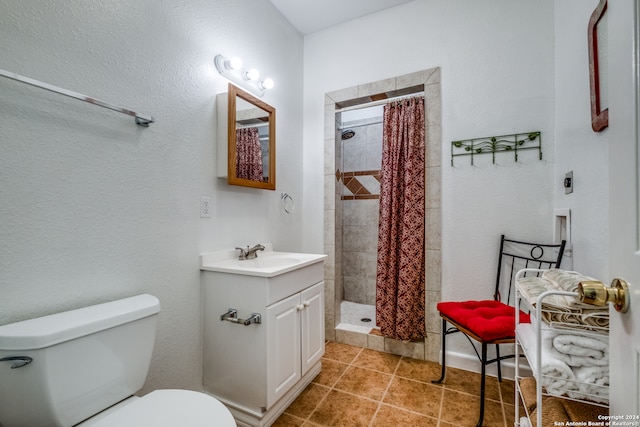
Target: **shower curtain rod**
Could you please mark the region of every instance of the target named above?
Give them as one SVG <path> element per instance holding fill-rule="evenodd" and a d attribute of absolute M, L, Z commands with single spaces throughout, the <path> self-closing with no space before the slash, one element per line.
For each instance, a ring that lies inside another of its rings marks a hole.
<path fill-rule="evenodd" d="M 418 96 L 424 96 L 424 91 L 419 91 L 421 92 L 417 92 L 379 100 L 369 102 L 341 108 L 335 110 L 336 113 L 372 107 L 380 105 L 384 105 L 390 102 L 406 99 L 409 99 Z"/>
<path fill-rule="evenodd" d="M 247 124 L 237 124 L 236 129 L 254 128 L 261 127 L 269 126 L 270 125 L 269 122 L 263 122 L 265 123 Z"/>
<path fill-rule="evenodd" d="M 365 127 L 371 125 L 379 124 L 383 123 L 383 120 L 377 120 L 375 121 L 358 124 L 351 125 L 345 124 L 341 124 L 338 128 L 338 130 L 343 130 L 356 128 L 361 127 Z"/>
<path fill-rule="evenodd" d="M 135 117 L 136 124 L 143 127 L 148 127 L 150 123 L 154 123 L 154 119 L 152 116 L 148 115 L 139 114 L 133 111 L 117 106 L 112 105 L 103 101 L 65 89 L 52 85 L 27 77 L 15 73 L 0 69 L 0 76 L 24 83 L 56 93 L 80 100 L 89 103 L 118 112 L 124 114 Z"/>

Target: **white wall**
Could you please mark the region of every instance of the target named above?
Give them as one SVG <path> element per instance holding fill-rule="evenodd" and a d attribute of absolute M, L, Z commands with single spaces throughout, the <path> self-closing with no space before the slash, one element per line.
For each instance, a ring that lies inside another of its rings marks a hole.
<path fill-rule="evenodd" d="M 494 269 L 498 234 L 503 233 L 523 238 L 552 239 L 553 208 L 570 208 L 572 212 L 573 268 L 601 279 L 608 278 L 608 219 L 607 132 L 594 133 L 590 125 L 587 24 L 597 1 L 539 2 L 497 0 L 480 2 L 468 1 L 448 2 L 433 0 L 417 0 L 407 4 L 305 37 L 305 176 L 305 206 L 310 225 L 305 227 L 307 249 L 316 251 L 320 249 L 322 214 L 322 166 L 314 161 L 323 153 L 323 93 L 432 67 L 442 67 L 442 199 L 443 213 L 442 236 L 442 300 L 488 298 Z M 540 129 L 543 137 L 543 162 L 528 154 L 517 164 L 504 154 L 495 166 L 485 157 L 472 168 L 464 159 L 455 159 L 455 167 L 450 167 L 450 142 L 453 140 Z M 575 189 L 573 194 L 565 196 L 561 180 L 569 169 L 574 171 Z M 465 353 L 464 347 L 453 347 Z"/>
<path fill-rule="evenodd" d="M 0 0 L 0 34 L 1 68 L 154 116 L 157 122 L 143 130 L 129 117 L 0 77 L 0 324 L 145 292 L 159 296 L 162 306 L 154 358 L 146 390 L 169 387 L 199 389 L 202 383 L 200 282 L 199 253 L 242 245 L 272 242 L 277 250 L 301 250 L 302 222 L 302 38 L 267 0 L 170 0 L 41 2 Z M 263 98 L 277 109 L 277 191 L 268 191 L 231 187 L 216 178 L 216 126 L 215 95 L 226 90 L 227 82 L 216 73 L 212 60 L 217 53 L 243 57 L 246 65 L 255 66 L 275 80 L 277 86 Z M 294 215 L 285 215 L 280 206 L 280 191 L 287 191 L 297 203 Z M 199 218 L 199 202 L 202 195 L 210 195 L 214 211 L 210 219 Z"/>
<path fill-rule="evenodd" d="M 609 143 L 608 130 L 597 133 L 591 129 L 589 72 L 587 35 L 588 22 L 591 14 L 598 4 L 597 0 L 572 0 L 554 2 L 555 18 L 555 121 L 556 163 L 554 172 L 555 208 L 571 208 L 572 217 L 573 269 L 609 282 L 608 261 L 609 228 L 608 197 L 609 182 L 608 173 Z M 574 192 L 566 196 L 562 185 L 565 173 L 572 170 L 574 175 Z"/>
<path fill-rule="evenodd" d="M 305 228 L 305 248 L 313 252 L 322 249 L 322 165 L 316 161 L 323 153 L 323 112 L 324 93 L 434 67 L 441 67 L 442 85 L 442 300 L 491 298 L 500 233 L 526 239 L 552 240 L 554 148 L 554 36 L 553 1 L 470 0 L 451 2 L 432 0 L 418 0 L 305 37 L 304 136 L 305 180 L 305 210 L 309 223 Z M 450 145 L 452 140 L 532 131 L 541 130 L 543 137 L 543 161 L 539 161 L 535 152 L 522 153 L 519 164 L 508 154 L 500 155 L 496 165 L 491 164 L 491 156 L 476 159 L 476 166 L 470 166 L 468 159 L 457 159 L 451 168 Z M 469 351 L 464 345 L 460 351 Z"/>

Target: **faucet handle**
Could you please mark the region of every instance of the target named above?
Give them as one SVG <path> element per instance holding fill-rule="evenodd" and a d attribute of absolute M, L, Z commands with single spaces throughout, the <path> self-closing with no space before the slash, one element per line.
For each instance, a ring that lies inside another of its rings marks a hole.
<path fill-rule="evenodd" d="M 240 251 L 239 258 L 241 260 L 242 260 L 246 259 L 248 252 L 249 247 L 247 245 L 247 250 L 244 250 L 246 249 L 240 247 L 236 247 L 235 249 Z"/>

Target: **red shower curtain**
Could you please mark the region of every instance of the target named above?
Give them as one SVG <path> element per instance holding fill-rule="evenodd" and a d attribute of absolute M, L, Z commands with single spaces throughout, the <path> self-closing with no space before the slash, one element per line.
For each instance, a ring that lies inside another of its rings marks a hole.
<path fill-rule="evenodd" d="M 390 103 L 384 107 L 383 136 L 377 269 L 376 296 L 377 323 L 383 335 L 402 340 L 420 339 L 426 336 L 425 319 L 425 248 L 424 244 L 425 194 L 425 113 L 423 96 Z"/>
<path fill-rule="evenodd" d="M 236 177 L 256 181 L 263 181 L 263 174 L 262 155 L 258 129 L 254 127 L 248 128 L 240 128 L 236 130 Z"/>

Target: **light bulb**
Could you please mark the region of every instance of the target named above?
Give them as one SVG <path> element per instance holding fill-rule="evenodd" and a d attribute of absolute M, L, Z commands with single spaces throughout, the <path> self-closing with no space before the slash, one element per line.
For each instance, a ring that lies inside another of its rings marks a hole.
<path fill-rule="evenodd" d="M 248 71 L 244 73 L 243 74 L 243 78 L 246 80 L 257 80 L 259 77 L 259 72 L 257 69 L 253 68 Z"/>
<path fill-rule="evenodd" d="M 266 89 L 264 90 L 272 89 L 274 86 L 274 81 L 270 78 L 266 78 L 266 79 L 260 82 L 259 85 L 261 89 Z"/>
<path fill-rule="evenodd" d="M 234 70 L 240 69 L 242 66 L 242 59 L 238 57 L 234 57 L 229 60 L 225 62 L 225 66 L 227 69 Z"/>

